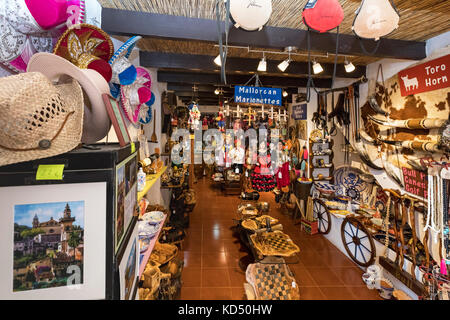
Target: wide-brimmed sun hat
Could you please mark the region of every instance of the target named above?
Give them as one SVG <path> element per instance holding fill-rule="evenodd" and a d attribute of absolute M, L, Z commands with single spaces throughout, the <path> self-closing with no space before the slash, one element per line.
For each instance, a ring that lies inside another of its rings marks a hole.
<path fill-rule="evenodd" d="M 99 73 L 94 70 L 88 69 L 81 69 L 76 66 L 65 59 L 56 55 L 48 53 L 37 53 L 30 60 L 28 67 L 28 72 L 40 72 L 52 80 L 57 80 L 62 76 L 67 75 L 77 80 L 80 84 L 84 92 L 84 107 L 85 111 L 83 131 L 82 142 L 88 144 L 94 143 L 104 138 L 108 133 L 112 125 L 102 98 L 102 94 L 109 94 L 109 87 L 107 82 Z"/>
<path fill-rule="evenodd" d="M 109 61 L 112 68 L 112 77 L 111 82 L 115 84 L 126 85 L 131 85 L 136 79 L 137 75 L 137 71 L 135 67 L 129 60 L 131 54 L 138 41 L 143 37 L 140 36 L 134 36 L 129 39 L 117 50 Z"/>
<path fill-rule="evenodd" d="M 151 99 L 151 78 L 149 73 L 146 69 L 141 67 L 137 67 L 137 76 L 135 81 L 133 84 L 124 86 L 121 87 L 121 104 L 124 111 L 129 121 L 135 124 L 138 122 L 141 108 Z"/>
<path fill-rule="evenodd" d="M 93 25 L 85 24 L 80 24 L 71 27 L 60 37 L 54 49 L 53 53 L 66 59 L 81 69 L 91 69 L 96 71 L 102 75 L 108 83 L 111 80 L 112 74 L 112 69 L 108 62 L 113 54 L 114 47 L 111 39 L 107 33 Z"/>
<path fill-rule="evenodd" d="M 77 147 L 81 141 L 83 122 L 83 94 L 80 86 L 76 80 L 68 77 L 59 84 L 54 84 L 42 74 L 37 72 L 32 72 L 0 78 L 0 127 L 0 166 L 49 157 L 70 151 Z"/>

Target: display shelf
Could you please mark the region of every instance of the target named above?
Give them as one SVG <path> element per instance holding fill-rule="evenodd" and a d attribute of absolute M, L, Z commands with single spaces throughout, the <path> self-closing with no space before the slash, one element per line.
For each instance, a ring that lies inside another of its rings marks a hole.
<path fill-rule="evenodd" d="M 138 201 L 139 201 L 146 195 L 156 182 L 167 169 L 167 166 L 166 166 L 162 168 L 158 173 L 150 175 L 147 175 L 146 180 L 146 184 L 143 191 L 139 192 L 138 193 Z"/>
<path fill-rule="evenodd" d="M 160 222 L 160 228 L 157 233 L 156 235 L 151 241 L 148 248 L 145 252 L 145 253 L 140 255 L 140 257 L 139 262 L 140 260 L 139 269 L 139 278 L 141 277 L 143 272 L 144 272 L 145 268 L 153 250 L 156 243 L 159 239 L 161 232 L 164 227 L 167 217 L 167 215 L 164 215 L 164 219 Z"/>

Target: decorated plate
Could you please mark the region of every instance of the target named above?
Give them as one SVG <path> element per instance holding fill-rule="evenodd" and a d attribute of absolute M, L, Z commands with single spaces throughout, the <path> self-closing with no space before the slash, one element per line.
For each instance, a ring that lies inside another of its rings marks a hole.
<path fill-rule="evenodd" d="M 151 211 L 153 212 L 148 212 L 143 215 L 143 220 L 150 223 L 157 223 L 159 224 L 164 218 L 164 213 L 159 211 Z"/>
<path fill-rule="evenodd" d="M 344 196 L 349 196 L 352 200 L 359 201 L 362 193 L 370 191 L 370 180 L 367 174 L 357 168 L 348 166 L 341 166 L 334 171 L 335 184 L 337 189 L 336 194 Z"/>
<path fill-rule="evenodd" d="M 154 237 L 159 230 L 159 225 L 151 224 L 150 224 L 146 221 L 140 221 L 138 224 L 138 228 L 139 236 L 142 237 L 146 237 L 144 236 L 150 237 Z"/>

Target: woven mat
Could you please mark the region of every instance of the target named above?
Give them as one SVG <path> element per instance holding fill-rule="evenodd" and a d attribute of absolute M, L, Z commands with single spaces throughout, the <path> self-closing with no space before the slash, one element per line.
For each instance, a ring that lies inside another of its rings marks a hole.
<path fill-rule="evenodd" d="M 287 257 L 291 256 L 296 253 L 300 252 L 299 247 L 293 243 L 289 236 L 284 233 L 280 231 L 275 231 L 273 232 L 264 232 L 251 235 L 250 238 L 255 248 L 261 255 L 266 256 L 282 256 Z"/>
<path fill-rule="evenodd" d="M 245 220 L 241 222 L 242 227 L 248 230 L 252 231 L 267 227 L 266 224 L 266 219 L 269 218 L 271 226 L 277 225 L 278 221 L 278 220 L 272 217 L 267 215 L 262 215 L 264 216 L 257 217 L 253 219 Z"/>
<path fill-rule="evenodd" d="M 292 274 L 286 264 L 265 264 L 257 263 L 255 264 L 250 264 L 247 269 L 246 274 L 246 280 L 252 287 L 257 300 L 299 300 L 300 296 L 298 286 Z"/>

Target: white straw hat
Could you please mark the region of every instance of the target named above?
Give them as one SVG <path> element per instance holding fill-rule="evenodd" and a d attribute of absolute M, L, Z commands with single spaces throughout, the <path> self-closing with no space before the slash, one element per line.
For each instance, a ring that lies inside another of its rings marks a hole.
<path fill-rule="evenodd" d="M 0 131 L 0 166 L 49 157 L 64 153 L 72 150 L 80 144 L 83 124 L 83 95 L 80 85 L 73 78 L 66 78 L 63 83 L 53 85 L 43 74 L 36 72 L 31 72 L 12 76 L 0 78 Z"/>

